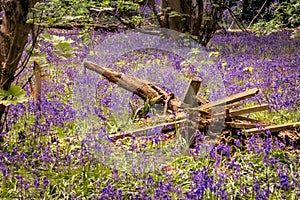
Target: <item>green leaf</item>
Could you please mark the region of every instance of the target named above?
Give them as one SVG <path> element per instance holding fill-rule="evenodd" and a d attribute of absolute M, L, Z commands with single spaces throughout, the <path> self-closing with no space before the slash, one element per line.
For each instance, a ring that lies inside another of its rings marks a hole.
<path fill-rule="evenodd" d="M 40 36 L 49 41 L 52 40 L 53 36 L 52 38 L 52 34 L 51 36 L 50 33 L 46 32 L 44 33 Z"/>
<path fill-rule="evenodd" d="M 1 100 L 5 98 L 9 95 L 8 91 L 7 91 L 0 89 L 0 98 Z"/>
<path fill-rule="evenodd" d="M 39 53 L 35 55 L 30 57 L 30 61 L 34 61 L 38 63 L 38 65 L 42 67 L 47 65 L 48 64 L 47 59 L 46 60 L 47 54 L 45 53 Z"/>
<path fill-rule="evenodd" d="M 8 91 L 10 95 L 11 95 L 18 98 L 26 95 L 25 89 L 24 91 L 20 86 L 12 85 L 11 86 Z"/>
<path fill-rule="evenodd" d="M 8 91 L 7 91 L 0 89 L 0 104 L 2 104 L 6 106 L 13 105 L 15 105 L 19 103 L 23 103 L 28 101 L 28 99 L 24 96 L 26 95 L 26 91 L 24 90 L 19 86 L 11 85 L 11 86 Z"/>
<path fill-rule="evenodd" d="M 70 41 L 61 41 L 61 42 L 54 44 L 55 48 L 58 48 L 56 49 L 63 51 L 61 52 L 65 52 L 72 51 L 73 49 L 70 44 L 72 42 Z"/>

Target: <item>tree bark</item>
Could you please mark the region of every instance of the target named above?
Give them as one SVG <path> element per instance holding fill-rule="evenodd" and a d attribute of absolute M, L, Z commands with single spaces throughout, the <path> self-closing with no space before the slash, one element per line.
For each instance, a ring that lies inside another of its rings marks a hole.
<path fill-rule="evenodd" d="M 27 42 L 28 35 L 31 29 L 30 25 L 26 23 L 27 19 L 27 15 L 31 9 L 35 4 L 39 0 L 6 0 L 1 2 L 1 7 L 4 12 L 3 20 L 1 25 L 0 32 L 0 44 L 1 42 L 0 51 L 0 89 L 8 90 L 11 84 L 14 80 L 14 75 L 18 68 L 25 46 Z M 0 103 L 0 124 L 1 123 L 3 115 L 5 111 L 5 106 Z"/>
<path fill-rule="evenodd" d="M 198 41 L 205 47 L 209 41 L 212 37 L 216 30 L 220 28 L 219 24 L 222 20 L 223 12 L 226 8 L 227 0 L 221 0 L 217 1 L 213 0 L 162 0 L 161 5 L 162 12 L 160 21 L 163 28 L 168 28 L 180 32 L 187 32 L 193 35 L 198 37 Z"/>
<path fill-rule="evenodd" d="M 250 7 L 249 0 L 243 0 L 242 3 L 242 17 L 241 15 L 242 19 L 246 20 L 249 16 L 249 9 Z"/>

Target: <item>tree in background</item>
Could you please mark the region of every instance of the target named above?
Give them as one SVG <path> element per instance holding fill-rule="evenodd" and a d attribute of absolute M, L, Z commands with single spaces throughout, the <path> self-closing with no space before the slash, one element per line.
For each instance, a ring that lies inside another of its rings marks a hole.
<path fill-rule="evenodd" d="M 264 33 L 275 31 L 284 28 L 295 28 L 300 25 L 300 0 L 240 0 L 238 1 L 230 1 L 230 8 L 235 11 L 236 16 L 243 24 L 249 28 L 253 28 L 254 24 L 254 31 Z"/>
<path fill-rule="evenodd" d="M 27 16 L 30 11 L 39 0 L 1 0 L 1 9 L 3 13 L 2 19 L 2 23 L 0 29 L 0 39 L 1 43 L 0 50 L 0 89 L 5 91 L 9 91 L 12 83 L 14 81 L 17 70 L 25 63 L 20 63 L 22 56 L 23 52 L 26 44 L 28 40 L 28 36 L 33 27 L 27 23 Z M 1 122 L 6 107 L 4 104 L 0 104 L 0 120 Z"/>
<path fill-rule="evenodd" d="M 268 9 L 271 10 L 269 13 L 268 17 L 264 17 L 265 13 L 260 17 L 256 23 L 253 28 L 254 31 L 262 34 L 266 34 L 272 32 L 277 31 L 284 28 L 295 28 L 299 26 L 300 26 L 300 1 L 298 0 L 289 0 L 285 1 L 280 1 L 276 3 L 271 4 Z"/>
<path fill-rule="evenodd" d="M 161 0 L 161 14 L 159 18 L 160 25 L 165 28 L 169 28 L 181 32 L 185 32 L 190 34 L 205 47 L 209 41 L 217 30 L 220 29 L 224 10 L 226 10 L 228 6 L 229 1 L 225 0 L 220 0 L 216 1 L 212 0 L 174 0 L 170 1 L 166 0 Z"/>

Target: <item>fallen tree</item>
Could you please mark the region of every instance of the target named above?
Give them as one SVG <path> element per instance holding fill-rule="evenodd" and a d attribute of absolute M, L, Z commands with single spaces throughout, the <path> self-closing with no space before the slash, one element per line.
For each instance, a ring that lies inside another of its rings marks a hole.
<path fill-rule="evenodd" d="M 269 105 L 265 104 L 248 107 L 244 107 L 244 103 L 241 101 L 257 95 L 260 89 L 255 88 L 214 101 L 210 102 L 203 98 L 197 95 L 201 83 L 201 79 L 192 79 L 189 84 L 182 102 L 177 98 L 175 94 L 166 92 L 156 84 L 117 72 L 90 62 L 84 62 L 84 67 L 100 74 L 109 81 L 137 95 L 144 100 L 149 99 L 152 105 L 157 104 L 163 104 L 164 110 L 165 122 L 154 126 L 140 128 L 136 130 L 126 131 L 123 133 L 115 133 L 109 136 L 113 141 L 123 137 L 133 136 L 144 136 L 148 130 L 161 127 L 164 134 L 172 134 L 175 136 L 175 127 L 188 125 L 189 136 L 188 140 L 191 141 L 191 147 L 193 144 L 195 131 L 197 130 L 207 135 L 209 134 L 222 135 L 228 135 L 228 132 L 233 133 L 243 132 L 246 137 L 256 134 L 266 135 L 266 130 L 276 137 L 280 136 L 292 142 L 300 148 L 300 136 L 299 132 L 300 124 L 299 122 L 276 125 L 271 122 L 258 120 L 244 116 L 252 113 L 270 109 Z M 222 128 L 221 132 L 214 132 L 214 126 L 220 126 L 220 121 Z"/>

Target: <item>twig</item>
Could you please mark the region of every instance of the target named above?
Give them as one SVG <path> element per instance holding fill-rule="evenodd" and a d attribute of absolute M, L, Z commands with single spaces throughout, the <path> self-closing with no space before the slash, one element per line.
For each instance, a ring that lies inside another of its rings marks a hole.
<path fill-rule="evenodd" d="M 237 24 L 240 29 L 244 32 L 248 32 L 248 30 L 244 27 L 242 23 L 240 23 L 240 22 L 237 18 L 233 11 L 228 7 L 227 8 L 227 9 L 232 17 L 233 17 L 234 20 Z"/>
<path fill-rule="evenodd" d="M 265 6 L 268 0 L 265 0 L 264 4 L 262 6 L 258 12 L 251 21 L 247 28 L 248 30 L 250 28 L 257 17 L 258 17 L 262 10 Z"/>

